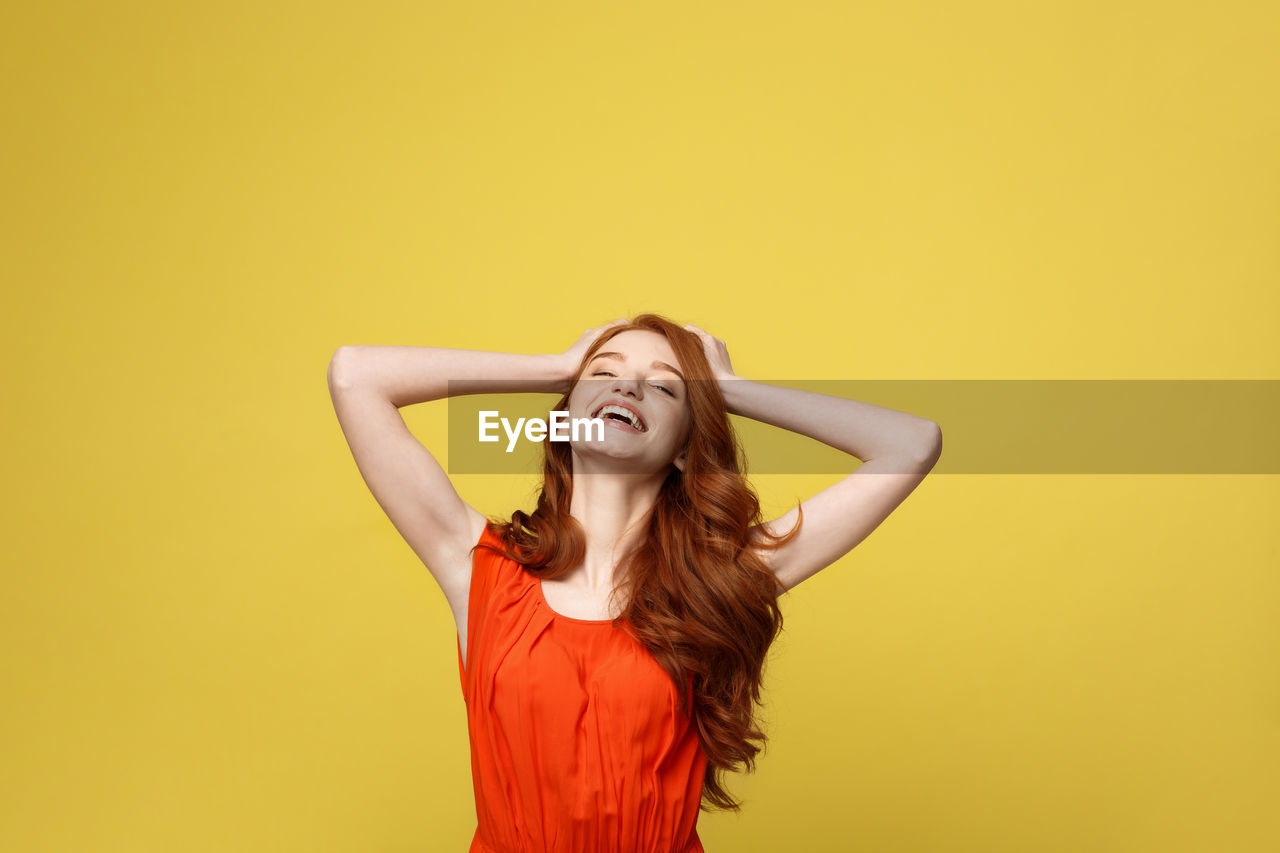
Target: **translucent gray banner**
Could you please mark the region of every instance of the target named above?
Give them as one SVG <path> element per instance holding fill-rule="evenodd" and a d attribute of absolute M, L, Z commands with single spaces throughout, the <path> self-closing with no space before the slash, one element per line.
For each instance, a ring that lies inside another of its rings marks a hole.
<path fill-rule="evenodd" d="M 785 386 L 870 403 L 936 421 L 943 429 L 943 454 L 931 473 L 975 474 L 1279 474 L 1280 380 L 763 380 L 764 384 Z M 447 471 L 452 474 L 535 474 L 541 471 L 544 442 L 514 428 L 520 419 L 548 421 L 559 395 L 485 392 L 485 388 L 521 387 L 518 381 L 450 382 Z M 805 436 L 736 415 L 729 416 L 743 447 L 748 474 L 841 474 L 857 469 L 860 461 Z M 487 411 L 488 435 L 499 440 L 480 442 L 482 413 Z"/>

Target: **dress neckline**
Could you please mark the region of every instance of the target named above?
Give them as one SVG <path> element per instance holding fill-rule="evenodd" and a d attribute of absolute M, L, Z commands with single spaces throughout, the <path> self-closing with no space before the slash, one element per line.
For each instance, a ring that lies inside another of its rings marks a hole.
<path fill-rule="evenodd" d="M 542 604 L 554 617 L 558 619 L 576 623 L 592 625 L 611 625 L 616 621 L 613 619 L 605 619 L 601 620 L 591 619 L 585 619 L 569 616 L 556 611 L 549 603 L 546 598 L 542 585 L 542 578 L 534 575 L 534 585 Z"/>

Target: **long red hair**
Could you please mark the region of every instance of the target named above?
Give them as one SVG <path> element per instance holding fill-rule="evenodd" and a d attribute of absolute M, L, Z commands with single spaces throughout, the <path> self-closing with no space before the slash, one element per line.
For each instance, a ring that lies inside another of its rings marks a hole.
<path fill-rule="evenodd" d="M 647 313 L 604 331 L 586 352 L 577 371 L 578 378 L 600 347 L 614 335 L 631 330 L 657 331 L 668 339 L 685 376 L 692 421 L 684 472 L 673 465 L 659 492 L 644 541 L 618 569 L 616 592 L 629 602 L 614 624 L 628 631 L 651 652 L 677 686 L 681 710 L 695 723 L 707 759 L 701 809 L 740 810 L 741 805 L 724 787 L 721 774 L 744 767 L 751 772 L 767 737 L 754 721 L 766 655 L 784 623 L 777 599 L 782 587 L 759 555 L 748 546 L 749 528 L 762 522 L 759 500 L 744 475 L 743 452 L 729 419 L 724 399 L 704 354 L 701 339 L 663 316 Z M 544 442 L 544 480 L 534 513 L 514 512 L 510 522 L 489 521 L 503 542 L 505 554 L 540 577 L 554 578 L 569 572 L 585 558 L 585 533 L 569 511 L 572 492 L 572 452 L 568 442 Z M 799 533 L 803 512 L 792 531 L 777 537 L 764 534 L 753 547 L 776 548 Z M 554 408 L 568 410 L 568 392 Z"/>

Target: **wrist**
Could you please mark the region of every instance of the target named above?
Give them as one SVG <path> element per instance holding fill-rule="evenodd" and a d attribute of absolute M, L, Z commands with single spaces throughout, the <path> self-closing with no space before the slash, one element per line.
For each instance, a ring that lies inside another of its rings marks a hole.
<path fill-rule="evenodd" d="M 746 390 L 746 385 L 750 381 L 743 377 L 730 374 L 717 376 L 717 383 L 725 402 L 727 410 L 732 414 L 738 414 L 741 400 L 740 392 Z"/>
<path fill-rule="evenodd" d="M 544 366 L 543 370 L 550 389 L 555 393 L 568 393 L 569 386 L 576 377 L 577 362 L 570 362 L 561 354 L 544 354 L 539 357 Z"/>

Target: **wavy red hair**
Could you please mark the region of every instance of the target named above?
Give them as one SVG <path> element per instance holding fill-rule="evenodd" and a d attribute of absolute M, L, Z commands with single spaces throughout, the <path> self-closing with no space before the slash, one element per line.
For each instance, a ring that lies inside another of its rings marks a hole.
<path fill-rule="evenodd" d="M 614 624 L 628 631 L 648 649 L 677 685 L 681 710 L 695 723 L 707 760 L 701 810 L 740 810 L 741 805 L 724 787 L 722 775 L 743 766 L 750 772 L 767 738 L 755 721 L 766 654 L 784 623 L 777 599 L 782 588 L 755 548 L 775 548 L 797 535 L 803 517 L 789 533 L 772 537 L 764 531 L 748 545 L 749 530 L 762 522 L 759 500 L 745 477 L 743 453 L 728 416 L 725 401 L 706 358 L 700 338 L 661 315 L 647 313 L 604 331 L 585 353 L 577 373 L 579 378 L 600 347 L 616 334 L 633 329 L 664 334 L 683 370 L 692 420 L 684 472 L 673 466 L 659 491 L 644 542 L 618 567 L 616 592 L 629 602 Z M 489 520 L 503 544 L 503 552 L 539 577 L 555 578 L 569 572 L 585 558 L 585 532 L 569 512 L 572 493 L 572 450 L 567 442 L 544 442 L 543 484 L 532 515 L 516 510 L 509 521 Z M 568 391 L 554 408 L 568 410 Z"/>

